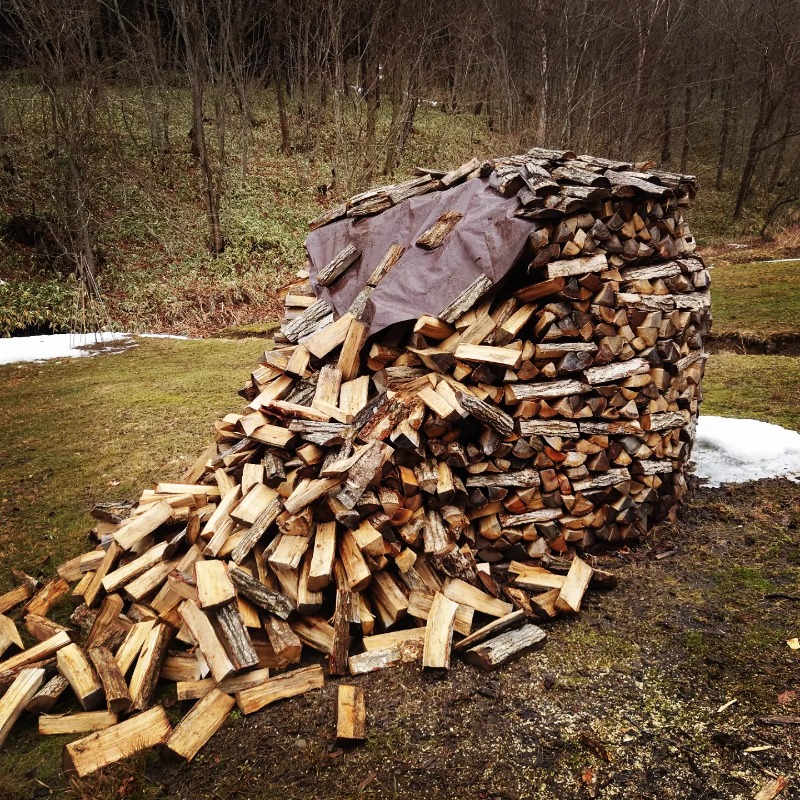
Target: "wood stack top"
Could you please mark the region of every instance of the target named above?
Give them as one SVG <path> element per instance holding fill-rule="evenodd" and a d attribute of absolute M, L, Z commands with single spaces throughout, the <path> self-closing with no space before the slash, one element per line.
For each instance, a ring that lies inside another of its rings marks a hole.
<path fill-rule="evenodd" d="M 681 205 L 689 205 L 694 198 L 698 185 L 696 176 L 653 170 L 653 162 L 635 162 L 616 161 L 585 154 L 581 156 L 570 150 L 556 150 L 534 147 L 523 154 L 483 160 L 474 159 L 448 172 L 422 168 L 415 169 L 416 177 L 403 182 L 379 187 L 354 195 L 343 203 L 311 221 L 308 228 L 312 231 L 346 217 L 359 218 L 379 213 L 417 196 L 437 191 L 445 191 L 470 179 L 483 178 L 502 197 L 517 196 L 519 204 L 518 216 L 531 219 L 544 218 L 553 219 L 585 208 L 598 200 L 641 196 L 656 198 L 676 198 Z"/>
<path fill-rule="evenodd" d="M 393 324 L 429 315 L 446 320 L 449 307 L 462 292 L 479 281 L 487 282 L 477 296 L 504 280 L 516 266 L 541 254 L 543 231 L 587 215 L 608 220 L 603 210 L 621 205 L 647 208 L 638 215 L 656 220 L 668 217 L 690 205 L 698 187 L 694 176 L 654 171 L 651 163 L 619 162 L 575 153 L 534 148 L 523 154 L 482 161 L 474 159 L 449 172 L 418 168 L 416 177 L 396 184 L 374 188 L 354 196 L 311 222 L 306 247 L 309 257 L 309 277 L 320 306 L 316 309 L 322 317 L 331 312 L 337 317 L 350 313 L 367 324 L 370 336 Z M 609 236 L 612 249 L 616 243 L 616 227 L 608 231 L 603 223 L 577 240 L 561 258 L 583 255 L 594 255 L 599 263 Z M 640 252 L 624 252 L 625 262 L 642 259 Z M 610 222 L 621 224 L 631 216 L 624 211 Z M 584 271 L 581 263 L 569 264 L 570 274 Z M 688 238 L 687 249 L 694 249 L 694 239 Z"/>

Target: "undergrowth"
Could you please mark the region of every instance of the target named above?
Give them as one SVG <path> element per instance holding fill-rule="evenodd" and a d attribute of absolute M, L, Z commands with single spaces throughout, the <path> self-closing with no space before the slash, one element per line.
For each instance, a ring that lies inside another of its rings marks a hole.
<path fill-rule="evenodd" d="M 417 165 L 451 168 L 473 156 L 485 157 L 522 150 L 534 144 L 524 130 L 503 137 L 488 129 L 485 116 L 448 114 L 426 105 L 420 106 L 404 155 L 394 176 L 359 171 L 355 137 L 344 170 L 332 181 L 333 126 L 330 119 L 320 118 L 313 133 L 314 147 L 303 150 L 299 145 L 290 157 L 282 153 L 274 97 L 261 95 L 254 110 L 257 124 L 252 128 L 246 174 L 242 174 L 239 142 L 231 136 L 228 173 L 220 209 L 226 250 L 215 257 L 208 251 L 205 215 L 198 191 L 198 173 L 181 130 L 191 111 L 188 94 L 174 89 L 171 99 L 173 137 L 171 153 L 154 165 L 146 131 L 135 127 L 140 115 L 125 112 L 141 101 L 130 87 L 114 86 L 115 98 L 92 142 L 92 220 L 99 266 L 98 281 L 110 319 L 117 328 L 202 335 L 277 319 L 281 308 L 275 292 L 305 260 L 304 242 L 308 221 L 358 189 L 407 177 Z M 23 331 L 60 331 L 82 327 L 72 309 L 74 291 L 68 279 L 47 266 L 47 248 L 19 240 L 9 222 L 31 211 L 11 205 L 12 191 L 0 192 L 0 278 L 6 282 L 0 295 L 0 336 Z M 743 220 L 731 220 L 732 185 L 721 192 L 711 188 L 708 170 L 697 169 L 701 187 L 690 221 L 700 245 L 752 239 L 760 226 L 762 199 L 755 197 Z M 29 87 L 20 83 L 3 85 L 26 134 L 24 143 L 15 138 L 18 167 L 32 185 L 41 187 L 42 197 L 30 199 L 34 208 L 46 208 L 47 176 L 33 118 L 38 108 Z M 390 108 L 381 110 L 378 135 L 389 127 Z M 290 107 L 289 124 L 299 134 L 302 122 Z"/>

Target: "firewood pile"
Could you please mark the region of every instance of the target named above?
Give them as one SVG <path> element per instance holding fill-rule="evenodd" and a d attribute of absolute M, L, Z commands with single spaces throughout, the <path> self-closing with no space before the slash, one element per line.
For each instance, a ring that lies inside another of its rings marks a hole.
<path fill-rule="evenodd" d="M 615 576 L 596 567 L 591 551 L 632 542 L 677 508 L 686 491 L 685 469 L 691 450 L 704 366 L 703 339 L 710 323 L 709 278 L 684 219 L 696 189 L 694 178 L 567 152 L 534 149 L 521 156 L 467 164 L 447 174 L 424 169 L 410 181 L 360 194 L 311 224 L 309 265 L 287 289 L 281 329 L 241 393 L 248 405 L 216 423 L 215 440 L 180 481 L 147 488 L 134 506 L 96 506 L 98 547 L 60 566 L 57 578 L 39 587 L 27 575 L 0 603 L 0 744 L 23 711 L 39 714 L 39 732 L 89 734 L 65 747 L 64 766 L 82 776 L 144 748 L 158 746 L 189 760 L 223 723 L 235 703 L 244 714 L 324 685 L 325 673 L 306 651 L 323 653 L 330 676 L 357 675 L 407 662 L 420 662 L 423 669 L 447 670 L 453 653 L 487 670 L 544 645 L 543 622 L 578 612 L 587 588 L 614 586 Z M 339 740 L 364 740 L 365 701 L 358 685 L 339 686 Z M 198 702 L 174 729 L 158 700 L 160 683 L 171 682 L 179 700 Z M 47 615 L 67 595 L 76 607 L 67 627 Z M 15 622 L 4 613 L 23 605 L 21 619 L 34 645 L 25 649 Z M 81 705 L 78 713 L 51 714 L 66 697 Z M 470 261 L 456 259 L 485 239 L 491 245 Z"/>

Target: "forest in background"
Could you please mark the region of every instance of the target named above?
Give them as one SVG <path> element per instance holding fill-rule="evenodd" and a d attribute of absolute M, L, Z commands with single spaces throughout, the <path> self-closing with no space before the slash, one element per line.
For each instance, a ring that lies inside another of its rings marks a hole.
<path fill-rule="evenodd" d="M 0 12 L 0 305 L 0 334 L 109 324 L 198 332 L 274 316 L 274 290 L 301 259 L 306 221 L 354 191 L 403 177 L 416 165 L 451 167 L 471 157 L 522 151 L 535 145 L 657 163 L 662 169 L 697 173 L 701 179 L 700 212 L 693 218 L 701 243 L 746 235 L 768 236 L 793 222 L 800 191 L 800 0 L 658 0 L 636 6 L 615 0 L 600 4 L 582 0 L 469 0 L 448 4 L 401 0 L 6 0 Z"/>

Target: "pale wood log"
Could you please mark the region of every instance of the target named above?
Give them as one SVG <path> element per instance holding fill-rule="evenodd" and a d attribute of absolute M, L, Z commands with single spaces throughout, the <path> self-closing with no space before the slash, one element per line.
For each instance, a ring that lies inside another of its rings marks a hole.
<path fill-rule="evenodd" d="M 548 635 L 538 626 L 529 623 L 519 628 L 505 631 L 496 637 L 467 650 L 464 657 L 467 662 L 488 671 L 493 670 L 502 665 L 544 646 Z"/>
<path fill-rule="evenodd" d="M 44 669 L 40 668 L 22 669 L 4 695 L 0 699 L 0 747 L 1 749 L 12 728 L 26 706 L 39 690 L 43 683 L 46 674 Z"/>
<path fill-rule="evenodd" d="M 366 741 L 366 715 L 365 694 L 363 688 L 350 685 L 339 684 L 337 698 L 337 729 L 336 738 L 339 743 L 360 743 Z"/>
<path fill-rule="evenodd" d="M 107 594 L 111 594 L 162 562 L 165 556 L 169 543 L 163 542 L 150 548 L 139 557 L 108 573 L 101 581 L 101 585 Z"/>
<path fill-rule="evenodd" d="M 69 582 L 80 581 L 87 573 L 95 571 L 105 556 L 105 551 L 100 549 L 78 556 L 60 565 L 57 569 L 57 574 Z M 5 595 L 0 596 L 0 606 L 2 606 L 2 599 Z"/>
<path fill-rule="evenodd" d="M 388 632 L 381 634 L 369 635 L 363 636 L 362 643 L 366 651 L 381 650 L 407 643 L 417 642 L 423 645 L 426 631 L 425 627 L 419 627 L 418 628 L 402 629 Z M 432 592 L 430 596 L 431 604 L 434 596 Z"/>
<path fill-rule="evenodd" d="M 168 625 L 160 623 L 153 627 L 140 653 L 130 682 L 129 691 L 132 710 L 144 711 L 152 705 L 153 698 L 169 642 L 174 634 L 174 630 Z"/>
<path fill-rule="evenodd" d="M 392 624 L 403 618 L 407 614 L 408 599 L 393 576 L 386 570 L 374 572 L 370 584 L 370 593 L 385 611 Z"/>
<path fill-rule="evenodd" d="M 460 579 L 447 578 L 442 590 L 444 596 L 458 604 L 470 607 L 481 613 L 496 617 L 503 617 L 512 612 L 514 608 L 511 604 L 494 597 Z"/>
<path fill-rule="evenodd" d="M 137 658 L 156 623 L 156 619 L 149 619 L 135 623 L 128 632 L 115 654 L 115 660 L 123 676 L 127 675 Z"/>
<path fill-rule="evenodd" d="M 309 479 L 301 481 L 286 501 L 285 504 L 285 511 L 289 514 L 295 514 L 300 512 L 308 505 L 329 492 L 340 484 L 342 480 L 342 476 L 337 477 L 316 479 Z"/>
<path fill-rule="evenodd" d="M 50 715 L 44 714 L 39 717 L 38 724 L 38 734 L 43 735 L 54 735 L 85 734 L 106 729 L 118 723 L 118 714 L 108 711 L 89 711 L 66 714 Z"/>
<path fill-rule="evenodd" d="M 407 615 L 420 619 L 427 620 L 436 593 L 426 590 L 417 589 L 409 593 Z M 459 605 L 454 620 L 454 631 L 464 636 L 469 636 L 473 623 L 474 609 L 464 605 Z M 366 645 L 366 636 L 364 640 Z"/>
<path fill-rule="evenodd" d="M 198 606 L 205 610 L 215 609 L 228 603 L 235 598 L 236 592 L 224 562 L 213 559 L 209 560 L 199 561 L 195 564 L 195 577 L 197 590 Z"/>
<path fill-rule="evenodd" d="M 302 558 L 308 548 L 311 538 L 311 533 L 302 536 L 298 535 L 283 535 L 276 537 L 275 546 L 268 558 L 268 562 L 274 570 L 282 572 L 294 571 L 298 569 Z"/>
<path fill-rule="evenodd" d="M 257 483 L 244 495 L 235 508 L 230 511 L 231 518 L 241 525 L 252 526 L 277 498 L 277 491 L 261 483 Z"/>
<path fill-rule="evenodd" d="M 505 366 L 513 370 L 518 368 L 522 360 L 522 351 L 510 348 L 502 347 L 460 344 L 456 347 L 454 355 L 457 359 L 474 362 Z"/>
<path fill-rule="evenodd" d="M 12 645 L 16 646 L 21 650 L 25 648 L 14 621 L 4 615 L 0 615 L 0 657 Z"/>
<path fill-rule="evenodd" d="M 63 596 L 70 592 L 70 587 L 68 582 L 64 579 L 59 577 L 49 581 L 29 600 L 24 609 L 27 613 L 38 614 L 42 616 L 46 616 L 54 605 L 56 605 Z"/>
<path fill-rule="evenodd" d="M 357 378 L 362 350 L 368 334 L 368 326 L 358 319 L 352 319 L 343 342 L 337 365 L 342 381 L 350 381 Z M 337 401 L 336 405 L 341 405 Z"/>
<path fill-rule="evenodd" d="M 458 603 L 451 600 L 441 593 L 437 593 L 434 597 L 427 621 L 422 660 L 423 669 L 449 669 L 450 663 L 450 653 L 452 644 L 453 628 L 456 613 L 458 609 Z"/>
<path fill-rule="evenodd" d="M 154 504 L 142 514 L 123 524 L 114 535 L 115 541 L 125 550 L 133 549 L 144 539 L 166 522 L 173 515 L 173 509 L 169 503 L 163 501 Z M 109 590 L 103 581 L 103 585 L 107 592 L 114 589 Z"/>
<path fill-rule="evenodd" d="M 336 522 L 327 522 L 317 524 L 314 534 L 314 545 L 307 583 L 309 590 L 314 591 L 319 591 L 323 589 L 329 584 L 332 574 L 336 551 Z"/>
<path fill-rule="evenodd" d="M 338 551 L 347 576 L 350 591 L 361 591 L 367 587 L 372 579 L 372 573 L 365 561 L 351 531 L 345 529 L 338 534 Z"/>
<path fill-rule="evenodd" d="M 515 585 L 521 588 L 536 590 L 543 590 L 556 589 L 560 591 L 564 584 L 565 580 L 565 576 L 551 572 L 543 568 L 530 568 L 518 574 L 514 581 Z"/>
<path fill-rule="evenodd" d="M 65 745 L 62 762 L 64 771 L 83 777 L 111 764 L 164 742 L 171 732 L 171 727 L 163 707 L 156 706 L 123 722 Z"/>
<path fill-rule="evenodd" d="M 355 320 L 352 314 L 344 313 L 340 318 L 321 328 L 312 334 L 301 339 L 300 343 L 306 347 L 311 354 L 318 358 L 323 358 L 337 347 L 343 344 L 348 332 L 351 322 Z"/>
<path fill-rule="evenodd" d="M 316 613 L 320 608 L 323 601 L 323 593 L 310 590 L 308 586 L 308 580 L 313 552 L 306 550 L 302 559 L 298 573 L 297 588 L 297 609 L 298 613 L 307 615 Z"/>
<path fill-rule="evenodd" d="M 326 655 L 330 655 L 333 649 L 334 631 L 332 626 L 319 617 L 297 617 L 290 620 L 290 626 L 304 644 Z"/>
<path fill-rule="evenodd" d="M 179 607 L 179 613 L 183 621 L 191 632 L 211 671 L 216 681 L 220 682 L 232 674 L 235 670 L 223 646 L 219 640 L 210 621 L 204 612 L 192 601 L 186 600 Z"/>
<path fill-rule="evenodd" d="M 62 648 L 71 645 L 71 637 L 67 631 L 61 631 L 48 639 L 1 662 L 0 663 L 0 673 L 7 672 L 36 662 L 45 660 L 53 656 Z"/>
<path fill-rule="evenodd" d="M 167 654 L 162 664 L 160 674 L 161 679 L 175 682 L 182 681 L 198 680 L 202 678 L 205 665 L 199 653 L 176 653 L 174 654 Z"/>
<path fill-rule="evenodd" d="M 187 761 L 191 761 L 197 753 L 223 725 L 236 702 L 234 698 L 215 688 L 203 697 L 175 727 L 164 745 L 166 751 Z"/>
<path fill-rule="evenodd" d="M 267 667 L 253 670 L 229 677 L 218 683 L 211 677 L 199 680 L 179 681 L 176 685 L 177 700 L 194 700 L 203 698 L 211 691 L 216 688 L 227 694 L 233 694 L 238 691 L 260 685 L 270 677 L 270 671 Z"/>
<path fill-rule="evenodd" d="M 245 714 L 253 713 L 274 702 L 299 695 L 315 689 L 322 689 L 324 685 L 324 674 L 322 668 L 318 666 L 305 667 L 270 679 L 259 685 L 236 693 L 236 702 L 241 711 Z"/>
<path fill-rule="evenodd" d="M 83 593 L 83 599 L 87 607 L 91 607 L 97 600 L 101 589 L 103 589 L 102 582 L 110 570 L 114 567 L 124 550 L 116 541 L 111 541 L 103 559 L 95 571 L 91 580 Z"/>
<path fill-rule="evenodd" d="M 570 567 L 555 604 L 557 609 L 562 612 L 575 613 L 579 612 L 582 600 L 591 579 L 593 571 L 591 567 L 575 555 L 572 561 Z"/>
<path fill-rule="evenodd" d="M 594 256 L 553 261 L 548 264 L 545 269 L 545 273 L 548 280 L 562 277 L 566 277 L 604 271 L 608 269 L 609 265 L 605 254 L 602 253 Z"/>

